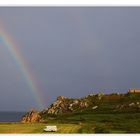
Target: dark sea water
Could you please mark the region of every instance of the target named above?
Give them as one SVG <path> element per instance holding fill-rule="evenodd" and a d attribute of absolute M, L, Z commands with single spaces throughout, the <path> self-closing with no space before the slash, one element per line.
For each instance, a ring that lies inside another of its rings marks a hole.
<path fill-rule="evenodd" d="M 0 112 L 0 122 L 18 122 L 22 119 L 20 118 L 26 113 L 24 112 Z"/>

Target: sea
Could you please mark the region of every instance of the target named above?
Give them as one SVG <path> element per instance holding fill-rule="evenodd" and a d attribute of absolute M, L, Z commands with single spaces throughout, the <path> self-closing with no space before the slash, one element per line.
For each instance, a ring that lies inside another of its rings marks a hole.
<path fill-rule="evenodd" d="M 26 112 L 0 112 L 0 122 L 20 122 L 21 118 L 25 113 Z"/>

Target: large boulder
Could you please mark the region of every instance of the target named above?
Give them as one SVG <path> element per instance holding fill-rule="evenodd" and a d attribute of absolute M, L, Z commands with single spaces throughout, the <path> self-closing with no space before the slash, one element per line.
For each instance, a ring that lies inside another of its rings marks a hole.
<path fill-rule="evenodd" d="M 40 122 L 41 118 L 41 117 L 37 111 L 33 109 L 29 112 L 28 112 L 22 117 L 21 122 L 24 123 L 33 123 Z"/>

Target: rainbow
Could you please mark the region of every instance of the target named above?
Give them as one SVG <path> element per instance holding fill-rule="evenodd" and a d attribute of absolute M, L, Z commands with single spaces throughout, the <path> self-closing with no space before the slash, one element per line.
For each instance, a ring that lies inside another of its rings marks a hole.
<path fill-rule="evenodd" d="M 14 59 L 16 63 L 20 69 L 21 72 L 25 80 L 31 91 L 31 93 L 34 99 L 37 103 L 38 109 L 40 110 L 44 108 L 45 106 L 45 104 L 43 100 L 42 93 L 37 84 L 36 80 L 35 80 L 31 71 L 28 66 L 27 61 L 25 61 L 25 59 L 22 55 L 18 47 L 15 42 L 14 42 L 9 34 L 9 33 L 6 32 L 5 29 L 1 23 L 0 25 L 0 39 L 3 41 L 4 45 L 10 53 Z"/>

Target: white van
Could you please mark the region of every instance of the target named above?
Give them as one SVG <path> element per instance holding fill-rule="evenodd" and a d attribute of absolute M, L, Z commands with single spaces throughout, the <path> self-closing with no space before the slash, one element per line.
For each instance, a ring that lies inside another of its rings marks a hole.
<path fill-rule="evenodd" d="M 57 126 L 46 126 L 44 130 L 44 131 L 49 132 L 57 132 Z"/>

